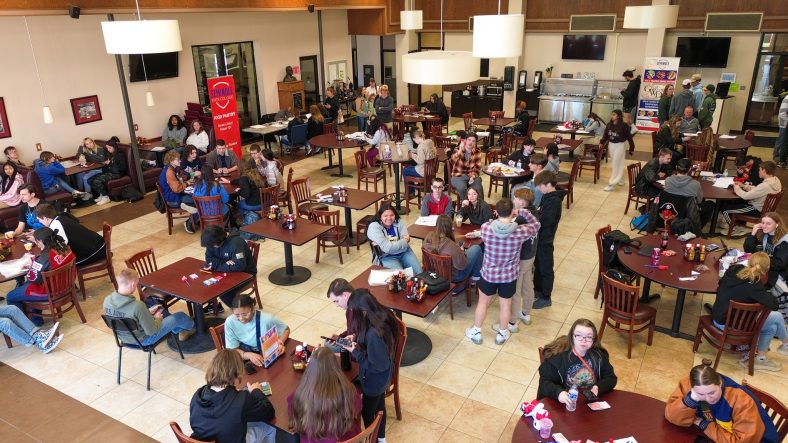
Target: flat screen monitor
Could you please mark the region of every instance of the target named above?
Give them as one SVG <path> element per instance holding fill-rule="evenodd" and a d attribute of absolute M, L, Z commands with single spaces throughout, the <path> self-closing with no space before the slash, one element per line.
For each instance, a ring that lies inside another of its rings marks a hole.
<path fill-rule="evenodd" d="M 129 56 L 129 60 L 130 82 L 136 82 L 145 81 L 145 74 L 147 74 L 147 79 L 151 80 L 175 77 L 178 77 L 179 66 L 178 61 L 179 52 L 173 52 L 169 53 L 145 54 L 144 55 L 134 54 Z M 143 67 L 143 60 L 144 62 L 144 70 Z"/>
<path fill-rule="evenodd" d="M 680 67 L 698 67 L 725 68 L 727 65 L 731 41 L 731 37 L 679 37 L 677 41 L 676 53 L 675 56 L 680 58 Z"/>
<path fill-rule="evenodd" d="M 570 34 L 563 36 L 562 59 L 569 60 L 604 60 L 606 40 L 606 35 L 578 35 Z"/>

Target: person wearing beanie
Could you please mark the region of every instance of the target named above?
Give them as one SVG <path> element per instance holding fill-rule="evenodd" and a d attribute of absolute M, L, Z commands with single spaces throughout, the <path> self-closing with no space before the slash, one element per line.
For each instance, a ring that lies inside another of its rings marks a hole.
<path fill-rule="evenodd" d="M 703 98 L 698 113 L 698 119 L 702 128 L 710 127 L 713 121 L 713 115 L 716 109 L 716 100 L 718 97 L 714 94 L 715 90 L 715 85 L 709 84 L 703 88 Z"/>
<path fill-rule="evenodd" d="M 686 79 L 682 81 L 682 89 L 680 93 L 675 93 L 672 99 L 671 99 L 669 115 L 671 116 L 676 115 L 680 117 L 683 113 L 685 108 L 689 106 L 693 108 L 693 112 L 696 110 L 694 97 L 692 91 L 690 90 L 691 84 L 691 79 Z"/>

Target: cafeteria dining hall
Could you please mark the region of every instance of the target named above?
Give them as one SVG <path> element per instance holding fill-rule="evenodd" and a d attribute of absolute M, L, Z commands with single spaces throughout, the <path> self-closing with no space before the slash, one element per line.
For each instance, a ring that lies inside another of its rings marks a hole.
<path fill-rule="evenodd" d="M 433 442 L 783 442 L 788 436 L 788 203 L 781 185 L 788 177 L 788 11 L 783 1 L 671 0 L 567 0 L 558 7 L 545 0 L 190 0 L 33 0 L 3 4 L 0 14 L 0 150 L 0 442 L 426 443 Z"/>

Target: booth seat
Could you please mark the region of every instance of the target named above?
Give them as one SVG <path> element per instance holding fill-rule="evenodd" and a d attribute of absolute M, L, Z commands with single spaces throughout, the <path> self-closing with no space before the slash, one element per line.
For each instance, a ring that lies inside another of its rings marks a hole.
<path fill-rule="evenodd" d="M 37 175 L 32 169 L 23 168 L 19 168 L 19 172 L 22 176 L 25 184 L 31 184 L 35 187 L 36 196 L 47 202 L 58 202 L 62 208 L 68 208 L 73 201 L 73 196 L 67 192 L 60 192 L 49 195 L 45 195 L 39 179 Z M 7 230 L 11 230 L 17 227 L 19 220 L 19 208 L 18 207 L 4 208 L 0 209 L 0 224 Z"/>

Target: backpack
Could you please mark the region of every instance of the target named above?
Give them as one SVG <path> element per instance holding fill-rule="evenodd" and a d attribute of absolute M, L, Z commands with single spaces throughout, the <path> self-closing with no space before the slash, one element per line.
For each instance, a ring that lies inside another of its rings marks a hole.
<path fill-rule="evenodd" d="M 608 233 L 607 233 L 602 236 L 602 245 L 603 255 L 602 259 L 606 268 L 611 269 L 617 269 L 622 267 L 617 255 L 617 251 L 620 246 L 632 245 L 636 247 L 640 245 L 640 241 L 634 241 L 625 233 L 619 230 L 614 230 Z"/>
<path fill-rule="evenodd" d="M 249 225 L 256 222 L 260 219 L 260 215 L 253 211 L 244 211 L 243 215 L 242 227 L 243 226 Z M 242 231 L 240 231 L 239 234 L 243 239 L 253 241 L 258 241 L 261 239 L 265 238 L 257 235 Z"/>
<path fill-rule="evenodd" d="M 648 212 L 640 215 L 633 217 L 630 223 L 630 228 L 635 231 L 642 232 L 647 228 L 649 220 L 648 217 Z"/>
<path fill-rule="evenodd" d="M 164 203 L 161 198 L 161 196 L 157 191 L 157 193 L 153 202 L 154 207 L 162 214 L 166 213 L 166 208 Z"/>
<path fill-rule="evenodd" d="M 121 199 L 131 203 L 142 200 L 144 196 L 139 190 L 132 186 L 125 186 L 122 190 L 120 195 Z M 157 195 L 158 198 L 158 192 Z"/>

